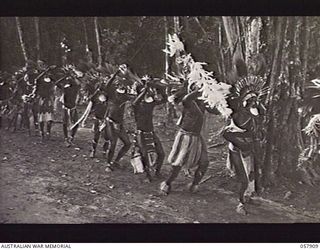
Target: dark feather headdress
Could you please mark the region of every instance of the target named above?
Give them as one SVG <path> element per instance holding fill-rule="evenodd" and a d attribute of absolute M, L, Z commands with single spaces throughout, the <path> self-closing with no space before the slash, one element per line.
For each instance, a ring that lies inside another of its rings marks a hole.
<path fill-rule="evenodd" d="M 320 100 L 320 79 L 314 79 L 312 80 L 311 80 L 308 86 L 306 86 L 302 103 L 302 110 L 305 112 L 302 112 L 302 115 L 305 116 L 309 114 L 311 114 L 320 113 L 320 104 L 319 106 Z"/>

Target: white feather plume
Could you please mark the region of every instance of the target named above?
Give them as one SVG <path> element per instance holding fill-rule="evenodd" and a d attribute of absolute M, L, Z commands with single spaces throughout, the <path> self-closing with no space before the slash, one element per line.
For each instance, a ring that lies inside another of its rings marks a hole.
<path fill-rule="evenodd" d="M 213 72 L 207 71 L 202 67 L 208 63 L 200 62 L 195 62 L 190 53 L 176 58 L 177 63 L 181 63 L 185 69 L 186 67 L 188 73 L 187 77 L 188 83 L 188 89 L 195 84 L 199 89 L 202 94 L 200 98 L 198 98 L 202 100 L 209 105 L 210 108 L 216 108 L 224 117 L 228 117 L 232 114 L 232 110 L 228 106 L 226 99 L 230 89 L 231 85 L 222 82 L 218 82 L 213 76 Z M 164 52 L 169 54 L 171 57 L 176 54 L 177 51 L 184 49 L 183 43 L 181 42 L 176 34 L 172 35 L 174 36 L 169 35 L 168 43 L 169 47 L 168 51 L 164 50 Z"/>
<path fill-rule="evenodd" d="M 308 124 L 303 130 L 308 136 L 312 136 L 319 137 L 320 131 L 319 132 L 320 124 L 320 114 L 317 114 L 312 116 Z"/>
<path fill-rule="evenodd" d="M 163 50 L 166 53 L 170 55 L 170 57 L 173 57 L 176 53 L 178 51 L 184 51 L 184 45 L 180 40 L 176 34 L 173 34 L 172 37 L 169 33 L 168 38 L 168 43 L 167 41 L 168 48 Z"/>

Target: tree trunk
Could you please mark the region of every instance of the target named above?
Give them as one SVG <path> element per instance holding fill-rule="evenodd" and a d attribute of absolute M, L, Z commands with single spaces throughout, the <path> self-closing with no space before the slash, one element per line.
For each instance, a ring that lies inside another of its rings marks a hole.
<path fill-rule="evenodd" d="M 81 18 L 84 32 L 85 48 L 85 52 L 87 53 L 89 51 L 88 38 L 86 25 L 85 21 L 86 21 L 84 17 Z"/>
<path fill-rule="evenodd" d="M 168 17 L 164 16 L 164 23 L 165 39 L 165 48 L 167 51 L 168 47 L 167 43 L 168 39 L 168 23 L 167 18 Z M 167 80 L 167 75 L 169 72 L 169 55 L 167 53 L 163 53 L 165 54 L 165 77 Z"/>
<path fill-rule="evenodd" d="M 222 18 L 224 27 L 226 34 L 227 39 L 231 56 L 231 58 L 237 58 L 244 59 L 243 53 L 240 40 L 241 36 L 239 28 L 237 21 L 233 17 L 229 17 L 223 16 Z"/>
<path fill-rule="evenodd" d="M 102 65 L 102 51 L 101 46 L 100 35 L 98 21 L 98 17 L 94 17 L 94 23 L 96 39 L 97 44 L 98 56 L 98 64 L 100 68 Z"/>
<path fill-rule="evenodd" d="M 243 34 L 245 39 L 245 49 L 244 51 L 246 63 L 248 66 L 248 72 L 252 74 L 255 74 L 255 70 L 257 62 L 255 60 L 256 56 L 260 53 L 260 47 L 261 43 L 260 38 L 260 31 L 262 27 L 262 22 L 261 17 L 240 17 L 241 26 L 243 30 Z"/>
<path fill-rule="evenodd" d="M 173 105 L 171 103 L 167 102 L 166 105 L 167 118 L 167 122 L 168 124 L 172 124 L 173 123 L 173 119 L 177 116 Z M 172 70 L 172 60 L 166 52 L 165 54 L 165 73 L 170 74 Z M 167 44 L 168 40 L 168 36 L 169 32 L 168 31 L 170 26 L 167 17 L 164 17 L 165 38 L 165 48 L 168 49 L 167 47 L 169 46 Z M 171 87 L 169 86 L 167 89 L 167 94 L 169 97 L 171 91 Z M 176 23 L 174 26 L 174 31 L 176 31 Z M 174 18 L 174 24 L 175 22 L 175 16 Z M 167 76 L 164 77 L 167 79 Z"/>
<path fill-rule="evenodd" d="M 226 79 L 227 71 L 226 67 L 227 61 L 225 57 L 224 51 L 225 51 L 223 39 L 223 31 L 222 26 L 223 24 L 221 20 L 219 23 L 219 41 L 218 46 L 220 54 L 221 64 L 221 70 L 220 74 L 222 78 L 221 80 L 225 81 Z"/>
<path fill-rule="evenodd" d="M 310 46 L 310 28 L 309 19 L 308 17 L 304 17 L 303 24 L 303 32 L 304 30 L 303 38 L 303 44 L 305 44 L 304 50 L 302 52 L 302 73 L 303 83 L 306 83 L 307 79 L 308 61 L 308 54 Z M 299 129 L 300 133 L 299 134 L 299 146 L 301 152 L 305 149 L 305 142 L 302 134 L 302 130 L 304 126 L 302 117 L 300 115 L 298 125 L 300 126 Z M 302 87 L 299 93 L 300 97 L 304 95 L 304 88 Z"/>
<path fill-rule="evenodd" d="M 181 31 L 180 23 L 180 19 L 179 16 L 174 16 L 174 32 L 179 35 L 180 35 Z"/>
<path fill-rule="evenodd" d="M 175 16 L 173 18 L 173 23 L 174 33 L 178 35 L 179 36 L 181 35 L 180 18 L 181 17 Z M 181 73 L 181 70 L 180 66 L 176 63 L 174 63 L 173 67 L 171 69 L 177 73 L 177 74 Z M 175 61 L 178 56 L 179 58 L 179 52 L 177 52 L 174 57 L 174 59 Z"/>
<path fill-rule="evenodd" d="M 34 21 L 36 34 L 36 59 L 39 60 L 40 60 L 41 56 L 40 41 L 40 30 L 39 17 L 34 17 Z"/>
<path fill-rule="evenodd" d="M 302 68 L 303 82 L 306 82 L 307 80 L 308 61 L 308 54 L 310 46 L 310 33 L 309 22 L 309 18 L 307 17 L 303 17 L 304 21 L 303 28 L 304 33 L 303 38 L 303 44 L 305 45 L 301 55 L 302 57 Z M 299 94 L 302 96 L 303 96 L 303 94 L 304 88 L 302 88 Z"/>
<path fill-rule="evenodd" d="M 302 17 L 278 17 L 277 42 L 270 79 L 270 92 L 268 98 L 268 106 L 267 122 L 268 130 L 267 134 L 266 153 L 263 175 L 264 184 L 267 185 L 274 183 L 274 177 L 284 176 L 290 174 L 294 174 L 298 162 L 299 150 L 299 135 L 300 131 L 298 109 L 298 102 L 300 98 L 299 94 L 303 88 L 303 77 L 301 65 L 301 56 L 303 53 L 306 45 L 302 41 Z M 280 55 L 280 50 L 283 53 Z"/>
<path fill-rule="evenodd" d="M 86 19 L 84 17 L 80 20 L 82 20 L 82 22 L 84 33 L 85 50 L 85 54 L 86 56 L 87 62 L 92 63 L 93 63 L 93 57 L 92 52 L 89 47 L 88 31 L 87 28 L 86 23 Z"/>
<path fill-rule="evenodd" d="M 18 33 L 20 45 L 22 52 L 25 62 L 27 62 L 29 58 L 28 57 L 27 51 L 26 49 L 26 45 L 24 41 L 23 31 L 22 28 L 21 24 L 20 19 L 19 17 L 14 18 L 16 19 L 16 26 Z"/>

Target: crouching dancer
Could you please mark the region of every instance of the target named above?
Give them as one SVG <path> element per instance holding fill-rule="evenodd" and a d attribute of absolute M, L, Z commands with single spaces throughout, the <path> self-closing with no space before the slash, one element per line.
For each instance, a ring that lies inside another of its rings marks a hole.
<path fill-rule="evenodd" d="M 236 209 L 237 212 L 241 214 L 247 214 L 245 207 L 246 202 L 257 190 L 257 183 L 259 171 L 258 166 L 256 161 L 257 157 L 257 152 L 261 135 L 257 125 L 260 117 L 263 113 L 265 109 L 261 101 L 262 96 L 266 93 L 267 89 L 263 89 L 265 82 L 264 78 L 259 76 L 251 75 L 248 76 L 246 72 L 246 65 L 241 59 L 236 62 L 236 79 L 234 84 L 235 92 L 233 96 L 229 98 L 229 104 L 233 110 L 229 125 L 225 129 L 223 136 L 229 143 L 229 151 L 228 162 L 231 168 L 236 174 L 239 184 L 239 203 Z"/>
<path fill-rule="evenodd" d="M 173 97 L 173 102 L 177 104 L 182 101 L 183 107 L 182 114 L 177 123 L 179 127 L 173 146 L 168 158 L 168 162 L 171 164 L 172 168 L 169 178 L 160 184 L 160 191 L 164 194 L 169 194 L 172 183 L 176 178 L 182 168 L 188 170 L 193 167 L 197 166 L 194 176 L 193 182 L 189 186 L 189 191 L 193 192 L 196 190 L 207 169 L 209 163 L 208 159 L 207 148 L 204 140 L 200 133 L 201 131 L 204 119 L 205 106 L 203 102 L 197 99 L 201 95 L 197 88 L 191 92 L 192 91 L 187 91 L 185 86 L 184 88 L 179 90 Z"/>
<path fill-rule="evenodd" d="M 161 104 L 165 102 L 166 98 L 165 89 L 160 85 L 155 82 L 151 81 L 151 79 L 147 77 L 142 79 L 146 86 L 137 87 L 138 96 L 137 97 L 132 104 L 137 128 L 136 138 L 137 142 L 137 146 L 139 150 L 141 155 L 142 161 L 146 175 L 149 181 L 153 181 L 152 180 L 150 173 L 151 166 L 155 169 L 155 176 L 159 177 L 162 164 L 163 164 L 165 154 L 162 146 L 160 141 L 158 137 L 154 131 L 153 120 L 153 111 L 156 106 Z M 160 100 L 155 100 L 155 88 L 160 92 L 161 98 Z M 155 152 L 157 156 L 156 160 L 154 163 L 151 157 L 148 156 Z"/>

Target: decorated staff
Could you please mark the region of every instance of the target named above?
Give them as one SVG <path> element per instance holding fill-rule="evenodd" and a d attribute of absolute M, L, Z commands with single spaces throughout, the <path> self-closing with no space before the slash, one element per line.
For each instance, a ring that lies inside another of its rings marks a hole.
<path fill-rule="evenodd" d="M 235 73 L 230 81 L 234 84 L 234 90 L 229 99 L 230 106 L 233 110 L 229 124 L 225 129 L 223 135 L 226 140 L 229 141 L 229 149 L 228 164 L 235 173 L 239 182 L 239 203 L 236 210 L 238 213 L 247 214 L 245 207 L 245 205 L 247 198 L 251 197 L 256 190 L 256 181 L 257 172 L 255 158 L 255 146 L 257 145 L 256 141 L 259 141 L 258 135 L 260 134 L 257 127 L 257 121 L 264 112 L 265 109 L 262 103 L 262 98 L 267 92 L 267 88 L 264 88 L 265 83 L 265 79 L 259 76 L 251 75 L 247 75 L 247 68 L 245 62 L 239 58 L 235 64 Z"/>
<path fill-rule="evenodd" d="M 206 110 L 216 114 L 220 112 L 226 117 L 230 115 L 232 111 L 228 107 L 226 99 L 230 86 L 224 83 L 220 83 L 213 77 L 213 73 L 207 71 L 202 68 L 203 63 L 199 63 L 194 61 L 190 54 L 185 53 L 183 44 L 179 39 L 177 35 L 169 36 L 169 50 L 165 52 L 172 56 L 177 55 L 176 60 L 182 68 L 181 78 L 184 79 L 183 84 L 179 91 L 168 99 L 176 104 L 182 103 L 183 107 L 182 114 L 177 123 L 179 127 L 172 149 L 169 155 L 168 160 L 172 167 L 170 174 L 166 181 L 162 182 L 160 186 L 161 193 L 169 194 L 172 183 L 178 175 L 181 169 L 188 170 L 195 169 L 193 180 L 188 189 L 192 192 L 196 190 L 208 167 L 209 162 L 206 144 L 201 134 L 204 118 L 204 114 Z"/>

